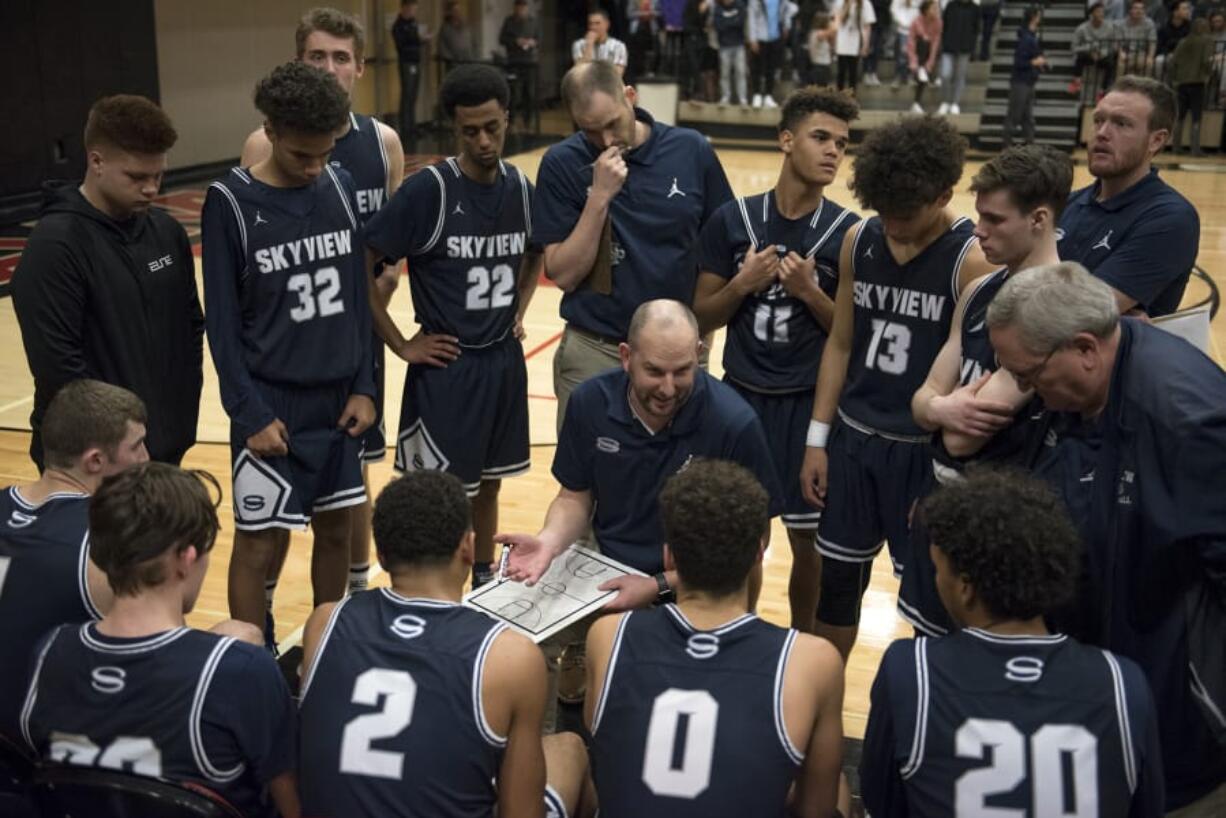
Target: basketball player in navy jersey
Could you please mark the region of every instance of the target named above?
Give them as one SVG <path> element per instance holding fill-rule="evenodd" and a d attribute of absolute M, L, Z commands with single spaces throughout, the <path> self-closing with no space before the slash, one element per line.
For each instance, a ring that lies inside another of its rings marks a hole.
<path fill-rule="evenodd" d="M 831 816 L 835 811 L 841 765 L 843 666 L 836 650 L 826 641 L 766 623 L 750 613 L 750 585 L 760 583 L 761 561 L 769 528 L 769 495 L 747 469 L 729 461 L 698 459 L 669 480 L 659 498 L 665 534 L 664 561 L 677 574 L 676 603 L 596 620 L 587 635 L 588 687 L 584 716 L 592 735 L 592 763 L 601 815 L 611 818 L 646 815 L 693 816 Z"/>
<path fill-rule="evenodd" d="M 509 89 L 502 73 L 488 65 L 460 65 L 448 73 L 440 91 L 441 107 L 454 124 L 460 153 L 412 176 L 367 227 L 367 243 L 377 257 L 394 260 L 408 257 L 417 333 L 406 340 L 382 303 L 372 303 L 376 329 L 388 346 L 408 363 L 396 451 L 397 470 L 438 469 L 457 475 L 472 498 L 477 547 L 473 581 L 476 586 L 490 579 L 501 479 L 525 473 L 529 467 L 527 376 L 520 336 L 523 317 L 540 275 L 540 254 L 529 245 L 533 187 L 521 171 L 501 160 L 508 123 Z"/>
<path fill-rule="evenodd" d="M 0 494 L 0 734 L 18 737 L 18 716 L 27 681 L 31 654 L 39 638 L 55 625 L 101 618 L 111 605 L 111 593 L 103 574 L 89 558 L 88 499 L 105 477 L 149 458 L 145 443 L 146 409 L 138 397 L 123 388 L 91 380 L 78 380 L 63 386 L 49 404 L 41 425 L 45 470 L 36 482 L 11 486 Z"/>
<path fill-rule="evenodd" d="M 805 500 L 824 511 L 817 536 L 822 568 L 816 632 L 830 639 L 846 658 L 855 642 L 862 596 L 884 536 L 897 574 L 904 572 L 908 556 L 909 513 L 931 469 L 927 432 L 911 418 L 910 401 L 947 337 L 956 302 L 968 283 L 994 269 L 977 245 L 971 220 L 954 216 L 947 208 L 963 168 L 966 142 L 946 120 L 916 116 L 872 131 L 854 161 L 851 188 L 863 206 L 879 213 L 847 231 L 841 252 L 834 320 L 820 365 L 801 478 Z M 899 612 L 907 616 L 907 601 L 900 597 Z"/>
<path fill-rule="evenodd" d="M 105 480 L 89 502 L 91 553 L 116 596 L 110 611 L 97 623 L 58 626 L 40 645 L 21 715 L 21 730 L 26 741 L 44 761 L 121 771 L 177 782 L 192 782 L 213 790 L 247 816 L 294 818 L 300 815 L 294 770 L 297 728 L 293 703 L 279 667 L 260 646 L 261 634 L 255 626 L 229 621 L 208 632 L 186 627 L 184 618 L 192 609 L 200 592 L 219 525 L 214 501 L 204 479 L 221 495 L 212 477 L 154 462 L 137 465 Z"/>
<path fill-rule="evenodd" d="M 1155 818 L 1163 814 L 1163 773 L 1153 701 L 1143 673 L 1132 661 L 1048 631 L 1043 618 L 1072 597 L 1077 575 L 1080 545 L 1062 504 L 1044 485 L 1018 472 L 971 469 L 964 480 L 944 486 L 920 505 L 932 538 L 932 552 L 941 598 L 962 630 L 946 637 L 897 640 L 885 652 L 873 689 L 860 769 L 862 798 L 873 818 L 1009 815 Z"/>
<path fill-rule="evenodd" d="M 1010 275 L 1026 268 L 1057 263 L 1056 225 L 1071 188 L 1073 169 L 1068 153 L 1046 146 L 1028 145 L 1011 148 L 985 163 L 971 182 L 979 218 L 975 231 L 986 259 L 1003 267 L 970 284 L 959 299 L 947 338 L 921 387 L 912 399 L 913 416 L 919 427 L 939 433 L 934 438 L 933 472 L 927 488 L 956 479 L 968 460 L 1031 467 L 1041 438 L 1032 431 L 1045 415 L 1040 406 L 1030 406 L 1034 393 L 1019 389 L 1014 378 L 999 369 L 984 320 L 988 305 Z M 923 525 L 913 524 L 914 547 L 900 594 L 915 607 L 911 614 L 924 622 L 926 631 L 939 636 L 952 628 L 935 588 L 933 566 L 928 556 Z"/>
<path fill-rule="evenodd" d="M 236 534 L 229 579 L 229 605 L 234 618 L 261 625 L 265 620 L 265 578 L 277 557 L 287 529 L 313 527 L 312 577 L 315 603 L 338 599 L 346 590 L 352 508 L 365 500 L 360 458 L 361 436 L 374 420 L 370 311 L 360 228 L 349 174 L 328 164 L 335 133 L 349 119 L 348 98 L 333 76 L 298 61 L 279 66 L 256 86 L 255 103 L 266 118 L 265 130 L 273 146 L 268 158 L 248 168 L 237 167 L 210 187 L 202 215 L 207 329 L 225 408 L 230 416 Z"/>
<path fill-rule="evenodd" d="M 849 141 L 849 127 L 860 111 L 854 98 L 832 89 L 811 87 L 793 93 L 783 104 L 778 138 L 784 161 L 774 190 L 723 204 L 703 227 L 700 240 L 699 275 L 693 307 L 703 333 L 728 325 L 724 354 L 725 379 L 760 414 L 787 502 L 782 517 L 793 555 L 789 590 L 792 627 L 811 633 L 817 602 L 818 565 L 814 534 L 821 512 L 805 502 L 800 490 L 799 475 L 821 351 L 832 321 L 840 250 L 845 232 L 860 217 L 824 196 L 825 187 L 834 181 Z"/>
<path fill-rule="evenodd" d="M 576 815 L 587 764 L 582 742 L 573 734 L 540 737 L 546 690 L 545 664 L 539 648 L 507 626 L 459 604 L 476 548 L 470 510 L 462 484 L 452 474 L 414 470 L 387 485 L 374 505 L 373 528 L 378 558 L 391 577 L 391 587 L 358 592 L 341 602 L 316 608 L 305 627 L 301 720 L 303 813 L 321 818 L 453 818 L 497 815 L 502 818 Z"/>
<path fill-rule="evenodd" d="M 338 134 L 329 162 L 346 170 L 354 180 L 358 219 L 364 222 L 389 200 L 404 176 L 404 153 L 396 131 L 372 117 L 350 111 L 349 120 Z M 297 60 L 332 74 L 352 101 L 354 83 L 364 74 L 364 28 L 354 16 L 333 8 L 323 7 L 309 10 L 300 19 L 295 35 Z M 383 461 L 386 453 L 383 412 L 384 379 L 384 345 L 376 336 L 371 339 L 376 371 L 375 422 L 366 430 L 362 448 L 363 478 L 368 496 L 370 487 L 367 463 Z M 365 589 L 370 566 L 369 541 L 369 501 L 353 511 L 349 584 L 350 590 Z M 246 140 L 239 164 L 248 168 L 270 156 L 272 147 L 263 127 L 255 129 Z M 273 595 L 288 547 L 287 533 L 265 586 L 270 624 Z M 375 289 L 382 303 L 388 303 L 399 279 L 394 268 L 383 275 L 381 268 L 375 279 Z"/>

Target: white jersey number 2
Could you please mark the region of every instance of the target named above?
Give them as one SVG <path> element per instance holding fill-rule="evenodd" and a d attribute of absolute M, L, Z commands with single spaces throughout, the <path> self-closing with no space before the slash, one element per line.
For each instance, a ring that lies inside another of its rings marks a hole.
<path fill-rule="evenodd" d="M 655 795 L 694 799 L 709 787 L 712 769 L 719 704 L 707 691 L 671 688 L 654 699 L 648 731 L 642 774 L 643 781 Z M 679 766 L 674 764 L 678 741 L 683 745 Z"/>
<path fill-rule="evenodd" d="M 381 668 L 371 668 L 356 677 L 351 700 L 355 704 L 369 706 L 383 705 L 378 712 L 361 715 L 348 722 L 343 730 L 340 756 L 340 772 L 399 781 L 403 778 L 404 754 L 396 751 L 374 749 L 371 745 L 375 740 L 391 738 L 400 734 L 411 722 L 416 698 L 417 684 L 408 672 Z"/>

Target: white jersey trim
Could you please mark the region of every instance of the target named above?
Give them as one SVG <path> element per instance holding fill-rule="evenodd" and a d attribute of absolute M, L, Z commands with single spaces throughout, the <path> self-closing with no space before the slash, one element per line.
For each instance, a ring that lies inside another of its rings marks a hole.
<path fill-rule="evenodd" d="M 435 166 L 431 165 L 424 169 L 433 175 L 438 185 L 440 193 L 440 199 L 438 216 L 434 230 L 431 236 L 423 246 L 415 250 L 412 254 L 419 255 L 429 252 L 437 243 L 442 235 L 447 214 L 447 195 L 445 182 L 440 172 Z"/>
<path fill-rule="evenodd" d="M 209 186 L 221 193 L 231 206 L 239 229 L 244 259 L 244 267 L 240 274 L 240 278 L 245 278 L 248 271 L 248 267 L 246 261 L 248 253 L 248 240 L 246 228 L 241 209 L 233 192 L 220 181 L 215 181 Z M 234 168 L 232 172 L 238 175 L 240 169 Z"/>
<path fill-rule="evenodd" d="M 305 702 L 317 670 L 325 655 L 325 651 L 334 630 L 338 622 L 341 611 L 344 606 L 353 597 L 346 597 L 337 603 L 326 624 L 311 664 L 301 681 L 299 699 L 300 708 Z"/>
<path fill-rule="evenodd" d="M 20 715 L 20 729 L 27 744 L 37 755 L 38 751 L 31 734 L 29 721 L 37 699 L 38 685 L 45 658 L 51 647 L 64 629 L 70 627 L 65 625 L 57 628 L 54 634 L 46 642 L 38 656 Z"/>
<path fill-rule="evenodd" d="M 615 633 L 609 660 L 602 686 L 598 694 L 594 709 L 590 734 L 595 737 L 599 729 L 611 689 L 611 685 L 617 665 L 621 647 L 627 624 L 633 612 L 624 613 L 619 622 Z M 666 605 L 666 610 L 671 607 Z"/>
<path fill-rule="evenodd" d="M 927 637 L 918 637 L 915 641 L 915 661 L 917 692 L 917 702 L 916 717 L 911 750 L 907 761 L 900 769 L 900 776 L 905 780 L 915 775 L 922 764 L 925 750 L 929 702 L 929 681 L 927 651 Z"/>
<path fill-rule="evenodd" d="M 325 164 L 324 168 L 334 185 L 338 196 L 341 201 L 347 215 L 351 224 L 352 229 L 357 230 L 359 222 L 356 218 L 345 190 L 335 172 L 330 164 Z"/>
<path fill-rule="evenodd" d="M 157 650 L 179 639 L 192 630 L 185 626 L 170 630 L 141 641 L 123 645 L 111 645 L 99 640 L 90 633 L 90 628 L 93 623 L 87 623 L 80 626 L 79 631 L 79 636 L 83 644 L 88 648 L 99 652 L 120 655 L 129 655 L 149 652 Z"/>
<path fill-rule="evenodd" d="M 523 204 L 526 235 L 530 240 L 532 233 L 531 202 L 527 178 L 518 168 L 515 168 L 520 183 L 522 204 Z M 525 245 L 525 255 L 527 252 L 527 245 Z M 507 172 L 504 166 L 504 174 Z"/>
<path fill-rule="evenodd" d="M 917 609 L 900 598 L 897 598 L 897 609 L 900 616 L 912 625 L 914 629 L 926 635 L 936 637 L 943 636 L 948 633 L 947 629 L 928 620 Z"/>
<path fill-rule="evenodd" d="M 1210 695 L 1193 663 L 1189 662 L 1188 665 L 1190 676 L 1189 684 L 1191 692 L 1223 727 L 1226 727 L 1226 716 L 1215 700 Z"/>
<path fill-rule="evenodd" d="M 959 285 L 961 275 L 961 271 L 966 257 L 971 247 L 978 243 L 978 238 L 972 235 L 963 245 L 959 253 L 951 273 L 950 290 L 955 307 L 961 295 Z M 966 221 L 965 216 L 954 223 L 955 227 L 960 221 Z"/>
<path fill-rule="evenodd" d="M 740 214 L 748 235 L 752 249 L 756 252 L 759 248 L 759 242 L 748 215 L 747 202 L 745 197 L 739 197 L 736 201 Z"/>
<path fill-rule="evenodd" d="M 90 539 L 88 529 L 82 539 L 78 561 L 78 581 L 82 602 L 87 612 L 93 619 L 98 620 L 103 616 L 94 601 L 89 587 Z"/>
<path fill-rule="evenodd" d="M 500 623 L 493 626 L 485 637 L 478 651 L 474 664 L 472 680 L 472 698 L 474 718 L 479 731 L 487 743 L 496 748 L 505 748 L 508 738 L 497 734 L 490 725 L 486 717 L 482 697 L 482 683 L 486 659 L 494 640 L 510 627 L 504 623 Z"/>
<path fill-rule="evenodd" d="M 806 254 L 806 258 L 813 258 L 829 239 L 837 228 L 852 215 L 849 210 L 844 209 L 832 222 L 826 231 L 810 249 Z M 817 219 L 825 205 L 826 200 L 824 198 L 815 215 L 812 226 L 816 227 Z"/>
<path fill-rule="evenodd" d="M 1137 762 L 1130 723 L 1126 690 L 1121 670 L 1115 656 L 1108 651 L 1101 650 L 1112 676 L 1116 709 L 1126 778 L 1130 793 L 1135 793 L 1137 786 Z"/>
<path fill-rule="evenodd" d="M 988 642 L 1005 645 L 1051 645 L 1058 644 L 1067 640 L 1067 635 L 1059 633 L 1044 635 L 1015 635 L 994 633 L 977 628 L 965 628 L 964 633 Z"/>
<path fill-rule="evenodd" d="M 803 764 L 805 759 L 804 753 L 795 746 L 786 728 L 783 700 L 784 681 L 787 664 L 798 633 L 793 629 L 789 629 L 777 665 L 774 683 L 773 698 L 774 721 L 778 736 L 782 747 L 793 763 L 799 766 Z"/>
<path fill-rule="evenodd" d="M 190 745 L 197 767 L 205 778 L 218 783 L 227 783 L 235 780 L 246 770 L 246 764 L 241 762 L 229 770 L 224 770 L 215 766 L 207 756 L 201 728 L 202 714 L 210 685 L 223 656 L 236 640 L 230 637 L 226 637 L 219 640 L 210 653 L 201 672 L 193 700 L 188 723 Z"/>

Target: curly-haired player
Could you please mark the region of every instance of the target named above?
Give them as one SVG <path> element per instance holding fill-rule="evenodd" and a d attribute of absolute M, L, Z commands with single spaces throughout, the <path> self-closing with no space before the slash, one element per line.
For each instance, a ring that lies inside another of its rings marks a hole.
<path fill-rule="evenodd" d="M 315 541 L 312 572 L 316 604 L 339 599 L 346 587 L 352 507 L 365 501 L 360 462 L 361 435 L 374 419 L 374 378 L 365 264 L 351 176 L 327 162 L 338 131 L 349 119 L 349 97 L 332 75 L 298 61 L 279 66 L 257 84 L 255 96 L 272 149 L 267 157 L 248 168 L 236 167 L 209 188 L 202 216 L 204 277 L 210 347 L 219 376 L 223 405 L 230 417 L 234 488 L 235 546 L 230 566 L 229 599 L 232 616 L 257 625 L 265 621 L 265 575 L 292 528 L 312 527 Z"/>
<path fill-rule="evenodd" d="M 799 476 L 819 359 L 834 314 L 834 296 L 839 278 L 839 255 L 845 233 L 860 217 L 823 195 L 835 178 L 849 142 L 850 123 L 859 116 L 859 106 L 851 95 L 829 88 L 810 87 L 796 91 L 784 101 L 778 131 L 783 160 L 777 185 L 767 192 L 724 203 L 706 223 L 700 235 L 699 272 L 693 307 L 704 333 L 728 325 L 724 357 L 725 380 L 760 414 L 786 499 L 783 517 L 793 557 L 789 594 L 792 627 L 812 632 L 817 601 L 818 556 L 813 543 L 821 511 L 805 502 L 800 490 Z"/>
<path fill-rule="evenodd" d="M 897 640 L 885 653 L 871 695 L 871 705 L 860 770 L 864 805 L 873 816 L 1022 814 L 1047 815 L 1157 816 L 1163 814 L 1163 781 L 1155 711 L 1144 673 L 1132 661 L 1048 631 L 1044 618 L 1072 597 L 1080 564 L 1080 539 L 1062 504 L 1046 485 L 1019 472 L 970 468 L 965 479 L 942 488 L 922 503 L 919 510 L 932 534 L 932 554 L 942 601 L 962 629 L 947 637 Z"/>
<path fill-rule="evenodd" d="M 993 269 L 978 246 L 971 220 L 954 216 L 947 208 L 962 171 L 966 142 L 947 121 L 930 117 L 906 118 L 871 133 L 854 161 L 851 187 L 862 205 L 879 213 L 847 231 L 841 250 L 838 287 L 831 333 L 823 352 L 801 474 L 804 499 L 823 511 L 816 541 L 823 558 L 817 632 L 833 641 L 846 658 L 857 634 L 861 596 L 868 583 L 871 563 L 886 538 L 897 574 L 906 571 L 909 548 L 909 513 L 931 470 L 927 447 L 929 433 L 913 421 L 910 403 L 948 334 L 956 302 L 967 284 Z M 901 595 L 898 610 L 919 629 L 926 625 Z"/>

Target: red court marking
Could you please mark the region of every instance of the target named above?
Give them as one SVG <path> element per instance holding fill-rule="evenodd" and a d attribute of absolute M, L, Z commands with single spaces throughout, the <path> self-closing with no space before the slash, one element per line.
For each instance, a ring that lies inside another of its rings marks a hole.
<path fill-rule="evenodd" d="M 560 331 L 525 354 L 525 360 L 531 359 L 535 355 L 556 343 L 561 338 L 563 333 Z"/>
<path fill-rule="evenodd" d="M 13 257 L 0 258 L 0 284 L 7 284 L 11 279 L 19 260 L 20 256 L 11 256 Z"/>
<path fill-rule="evenodd" d="M 27 237 L 0 237 L 0 250 L 23 250 L 27 242 Z"/>

